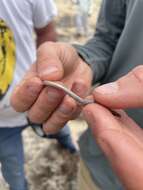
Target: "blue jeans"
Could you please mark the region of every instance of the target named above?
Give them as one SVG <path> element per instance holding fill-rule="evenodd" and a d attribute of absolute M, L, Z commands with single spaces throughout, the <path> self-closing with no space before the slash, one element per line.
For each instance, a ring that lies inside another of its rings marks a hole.
<path fill-rule="evenodd" d="M 23 149 L 22 138 L 21 133 L 24 128 L 25 127 L 17 127 L 13 128 L 0 128 L 0 160 L 2 168 L 2 173 L 4 177 L 4 178 L 9 185 L 10 186 L 10 190 L 28 190 L 27 183 L 25 178 L 24 167 L 24 154 Z"/>
<path fill-rule="evenodd" d="M 10 186 L 10 190 L 28 190 L 27 184 L 24 171 L 24 154 L 23 150 L 22 135 L 21 137 L 22 130 L 26 127 L 16 127 L 12 128 L 0 128 L 0 160 L 2 167 L 2 172 L 5 179 L 9 185 Z M 58 139 L 57 140 L 63 147 L 68 149 L 72 152 L 75 152 L 76 150 L 73 143 L 70 135 L 70 131 L 67 125 L 65 125 L 65 127 L 58 133 L 54 135 L 50 135 L 45 138 L 51 139 L 50 138 Z"/>

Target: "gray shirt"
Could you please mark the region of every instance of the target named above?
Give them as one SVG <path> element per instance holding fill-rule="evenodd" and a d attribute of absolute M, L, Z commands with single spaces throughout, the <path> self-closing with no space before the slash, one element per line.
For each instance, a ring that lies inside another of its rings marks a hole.
<path fill-rule="evenodd" d="M 77 50 L 80 55 L 91 67 L 94 73 L 93 83 L 99 81 L 104 84 L 115 80 L 129 72 L 133 68 L 139 65 L 143 65 L 143 0 L 103 0 L 97 24 L 96 31 L 94 37 L 90 40 L 83 46 L 78 45 L 76 46 Z M 108 162 L 100 149 L 97 145 L 92 136 L 89 128 L 85 133 L 81 136 L 80 141 L 81 154 L 89 169 L 94 180 L 102 189 L 109 190 L 113 190 L 124 189 L 120 183 L 113 172 Z M 133 109 L 131 110 L 127 110 L 128 114 L 143 128 L 143 109 Z"/>

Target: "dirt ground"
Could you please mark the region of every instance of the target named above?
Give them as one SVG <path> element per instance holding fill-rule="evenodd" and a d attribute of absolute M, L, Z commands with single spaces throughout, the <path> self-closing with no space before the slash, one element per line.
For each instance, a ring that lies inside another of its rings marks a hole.
<path fill-rule="evenodd" d="M 26 162 L 25 165 L 26 174 L 28 179 L 29 185 L 29 189 L 32 190 L 77 190 L 77 178 L 78 172 L 79 154 L 72 155 L 67 151 L 63 150 L 54 140 L 43 139 L 34 134 L 34 132 L 29 128 L 24 131 L 23 136 L 24 141 L 25 157 Z M 89 19 L 89 28 L 90 28 L 88 36 L 84 37 L 76 38 L 75 18 L 76 6 L 72 5 L 70 0 L 56 0 L 57 5 L 59 10 L 59 15 L 56 20 L 57 26 L 57 31 L 59 35 L 59 40 L 72 43 L 78 42 L 83 43 L 89 38 L 93 35 L 97 14 L 99 9 L 100 1 L 102 0 L 93 0 L 94 2 L 93 14 Z M 80 135 L 87 127 L 86 123 L 82 120 L 78 120 L 69 122 L 69 123 L 74 141 L 77 146 L 77 141 Z M 8 190 L 7 184 L 4 181 L 2 175 L 0 175 L 0 190 Z"/>

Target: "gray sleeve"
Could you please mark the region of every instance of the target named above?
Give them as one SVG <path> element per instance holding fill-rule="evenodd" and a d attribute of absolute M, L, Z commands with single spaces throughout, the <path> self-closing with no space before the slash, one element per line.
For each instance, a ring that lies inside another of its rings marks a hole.
<path fill-rule="evenodd" d="M 126 13 L 126 9 L 125 0 L 103 0 L 102 3 L 101 8 L 96 27 L 96 31 L 92 39 L 87 42 L 84 46 L 80 45 L 74 45 L 76 48 L 79 54 L 91 67 L 93 71 L 94 75 L 93 83 L 94 82 L 101 80 L 107 70 L 112 59 L 112 56 L 114 52 L 116 45 L 121 34 L 124 26 Z"/>

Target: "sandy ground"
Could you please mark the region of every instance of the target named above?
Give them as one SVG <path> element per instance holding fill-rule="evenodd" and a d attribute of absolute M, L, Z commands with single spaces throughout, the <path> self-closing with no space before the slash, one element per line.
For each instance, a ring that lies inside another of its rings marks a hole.
<path fill-rule="evenodd" d="M 34 132 L 29 128 L 24 131 L 23 136 L 24 141 L 25 157 L 26 162 L 25 166 L 26 174 L 28 179 L 29 185 L 29 189 L 32 190 L 77 190 L 77 181 L 78 169 L 79 157 L 77 154 L 73 155 L 68 152 L 64 150 L 53 140 L 43 139 L 34 134 Z M 93 15 L 89 19 L 89 26 L 90 28 L 88 36 L 84 37 L 76 38 L 75 17 L 76 7 L 72 5 L 70 0 L 56 0 L 59 11 L 59 16 L 57 20 L 56 19 L 57 25 L 57 29 L 60 41 L 77 42 L 83 43 L 94 33 L 95 23 L 96 19 L 99 8 L 100 0 L 94 0 L 95 4 L 93 10 Z M 77 146 L 77 141 L 80 135 L 87 127 L 86 123 L 82 120 L 77 120 L 69 122 L 69 123 L 74 141 Z M 0 173 L 0 190 L 8 190 L 8 186 L 4 181 L 2 176 Z"/>

